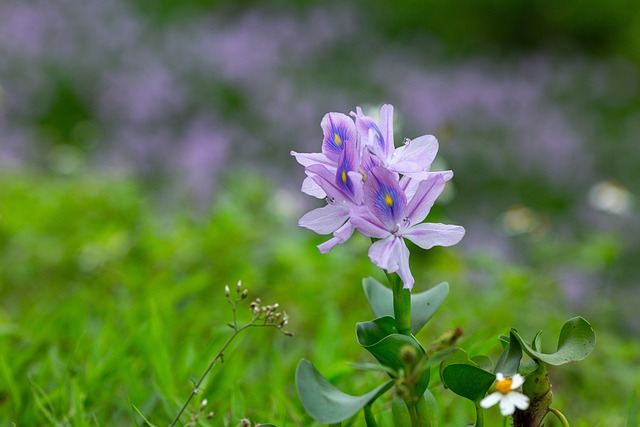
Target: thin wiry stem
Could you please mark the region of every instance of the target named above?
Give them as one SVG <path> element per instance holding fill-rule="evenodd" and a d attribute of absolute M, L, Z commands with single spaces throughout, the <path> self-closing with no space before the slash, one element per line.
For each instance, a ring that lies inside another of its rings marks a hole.
<path fill-rule="evenodd" d="M 240 327 L 238 326 L 237 315 L 237 303 L 246 298 L 246 292 L 240 295 L 240 288 L 238 288 L 239 299 L 233 300 L 230 297 L 227 290 L 227 299 L 232 307 L 233 322 L 228 325 L 232 328 L 233 332 L 229 337 L 208 366 L 198 381 L 195 383 L 191 393 L 172 422 L 168 427 L 174 427 L 184 412 L 195 395 L 200 392 L 200 386 L 206 377 L 218 360 L 223 360 L 225 350 L 238 335 L 243 331 L 251 327 L 274 327 L 283 334 L 290 335 L 290 333 L 282 331 L 281 327 L 286 323 L 286 319 L 280 321 L 280 323 L 275 323 L 270 319 L 269 314 L 274 313 L 278 305 L 272 306 L 267 306 L 267 311 L 261 310 L 259 306 L 259 298 L 255 302 L 251 304 L 252 312 L 252 318 L 248 323 Z"/>

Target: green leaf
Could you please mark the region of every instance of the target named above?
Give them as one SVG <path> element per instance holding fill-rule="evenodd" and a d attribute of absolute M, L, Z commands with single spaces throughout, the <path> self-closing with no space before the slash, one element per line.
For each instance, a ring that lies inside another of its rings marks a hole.
<path fill-rule="evenodd" d="M 363 279 L 363 288 L 367 299 L 375 317 L 394 316 L 393 307 L 393 295 L 392 290 L 382 284 L 373 278 L 370 277 Z"/>
<path fill-rule="evenodd" d="M 296 370 L 296 385 L 302 404 L 309 415 L 321 423 L 330 424 L 338 423 L 351 417 L 370 402 L 372 402 L 392 387 L 393 381 L 389 381 L 361 396 L 355 396 L 344 393 L 332 385 L 318 372 L 310 361 L 303 359 L 299 363 Z"/>
<path fill-rule="evenodd" d="M 411 295 L 411 330 L 412 334 L 416 335 L 431 318 L 447 296 L 449 291 L 448 283 L 443 282 L 426 291 Z M 375 317 L 389 316 L 394 317 L 393 306 L 393 295 L 392 290 L 370 277 L 363 280 L 363 286 L 366 297 Z"/>
<path fill-rule="evenodd" d="M 495 380 L 495 375 L 471 364 L 450 364 L 443 369 L 442 374 L 443 381 L 451 391 L 474 402 L 479 402 L 485 395 Z"/>
<path fill-rule="evenodd" d="M 426 412 L 428 413 L 429 423 L 430 421 L 429 427 L 438 427 L 438 421 L 440 418 L 440 414 L 438 404 L 435 397 L 431 391 L 427 389 L 424 394 L 424 403 L 426 407 Z M 418 410 L 421 411 L 423 410 L 419 405 Z"/>
<path fill-rule="evenodd" d="M 493 366 L 493 362 L 491 358 L 489 356 L 483 355 L 478 355 L 471 358 L 471 360 L 479 367 L 484 370 L 489 371 L 491 370 Z"/>
<path fill-rule="evenodd" d="M 409 411 L 405 402 L 395 393 L 394 393 L 392 401 L 392 408 L 393 426 L 411 426 L 411 421 Z"/>
<path fill-rule="evenodd" d="M 420 364 L 422 364 L 422 372 L 412 391 L 415 396 L 424 393 L 428 385 L 429 381 L 430 372 L 425 362 L 427 358 L 426 352 L 417 340 L 413 336 L 397 334 L 394 319 L 388 316 L 383 316 L 372 321 L 358 323 L 356 328 L 357 338 L 360 345 L 371 353 L 380 363 L 396 372 L 407 369 L 407 363 L 401 359 L 401 352 L 404 346 L 411 346 L 415 352 L 414 362 L 409 364 L 408 369 L 412 371 Z"/>
<path fill-rule="evenodd" d="M 550 354 L 546 354 L 535 350 L 534 348 L 539 348 L 539 339 L 538 335 L 534 339 L 535 347 L 530 345 L 520 337 L 516 330 L 512 329 L 511 333 L 519 342 L 525 352 L 532 358 L 554 366 L 558 366 L 570 362 L 582 360 L 588 356 L 595 346 L 596 339 L 595 332 L 589 323 L 581 317 L 574 317 L 566 322 L 562 327 L 558 341 L 557 352 Z"/>
<path fill-rule="evenodd" d="M 496 365 L 494 372 L 497 373 L 501 373 L 505 376 L 511 376 L 518 372 L 519 367 L 522 356 L 522 350 L 520 342 L 514 334 L 515 330 L 512 328 L 509 338 L 509 342 L 504 349 Z"/>
<path fill-rule="evenodd" d="M 417 294 L 412 294 L 411 305 L 411 328 L 413 334 L 417 334 L 422 328 L 433 316 L 448 294 L 449 290 L 449 285 L 445 281 L 428 290 Z"/>

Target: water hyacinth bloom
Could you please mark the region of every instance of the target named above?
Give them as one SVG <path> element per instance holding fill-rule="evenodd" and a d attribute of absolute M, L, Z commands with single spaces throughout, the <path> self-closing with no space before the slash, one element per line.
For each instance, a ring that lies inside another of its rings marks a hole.
<path fill-rule="evenodd" d="M 376 167 L 369 174 L 364 185 L 364 203 L 351 218 L 351 222 L 363 235 L 377 239 L 369 249 L 369 256 L 373 263 L 391 273 L 397 272 L 404 284 L 404 288 L 412 289 L 414 282 L 409 265 L 409 251 L 404 239 L 408 239 L 423 249 L 428 249 L 434 246 L 450 246 L 459 242 L 466 232 L 461 226 L 432 223 L 423 223 L 435 201 L 444 189 L 445 179 L 441 174 L 429 174 L 427 179 L 419 182 L 414 194 L 409 199 L 401 186 L 398 174 L 381 167 Z"/>
<path fill-rule="evenodd" d="M 500 409 L 503 416 L 508 416 L 513 414 L 516 408 L 523 410 L 528 408 L 530 400 L 527 396 L 516 391 L 524 383 L 524 379 L 520 374 L 516 374 L 512 377 L 505 377 L 500 373 L 496 373 L 496 391 L 484 398 L 480 403 L 481 407 L 488 408 L 499 402 Z"/>
<path fill-rule="evenodd" d="M 356 121 L 341 113 L 327 113 L 322 120 L 323 140 L 321 153 L 291 153 L 305 168 L 306 177 L 301 190 L 307 194 L 327 199 L 328 205 L 310 211 L 299 220 L 299 225 L 320 234 L 333 234 L 332 238 L 318 247 L 323 254 L 349 239 L 356 229 L 366 236 L 376 239 L 368 252 L 373 263 L 391 273 L 398 273 L 406 289 L 412 289 L 414 282 L 409 266 L 409 252 L 404 237 L 426 250 L 434 246 L 450 246 L 459 242 L 466 232 L 461 226 L 427 223 L 421 224 L 428 214 L 436 199 L 442 192 L 445 184 L 453 175 L 452 171 L 431 172 L 430 168 L 438 149 L 437 139 L 426 134 L 395 149 L 393 137 L 393 106 L 386 104 L 381 109 L 379 126 L 372 118 L 365 116 L 359 106 L 352 115 Z"/>

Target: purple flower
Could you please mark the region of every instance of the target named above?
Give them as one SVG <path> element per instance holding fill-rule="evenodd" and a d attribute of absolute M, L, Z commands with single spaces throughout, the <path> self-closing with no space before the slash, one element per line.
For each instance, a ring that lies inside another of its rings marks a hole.
<path fill-rule="evenodd" d="M 408 198 L 401 185 L 397 174 L 382 167 L 375 167 L 369 175 L 364 185 L 364 205 L 352 214 L 350 221 L 363 235 L 377 239 L 370 248 L 369 256 L 373 263 L 391 273 L 397 272 L 403 281 L 405 288 L 412 289 L 414 280 L 409 267 L 409 251 L 403 238 L 408 239 L 423 249 L 428 249 L 434 246 L 450 246 L 459 242 L 465 234 L 464 227 L 434 223 L 422 223 L 428 214 L 436 199 L 444 189 L 445 177 L 441 174 L 429 174 L 426 180 L 420 181 L 412 197 Z"/>
<path fill-rule="evenodd" d="M 331 171 L 336 169 L 342 153 L 346 146 L 359 146 L 355 125 L 352 119 L 347 115 L 340 113 L 331 112 L 326 114 L 321 121 L 321 126 L 324 135 L 321 153 L 298 153 L 291 150 L 291 155 L 295 157 L 298 162 L 306 168 L 311 165 L 318 164 L 323 165 Z M 318 184 L 309 176 L 304 181 L 302 187 L 302 191 L 307 194 L 320 198 L 326 197 L 326 194 Z"/>
<path fill-rule="evenodd" d="M 320 162 L 307 164 L 305 171 L 308 177 L 327 198 L 328 204 L 324 207 L 313 210 L 303 216 L 299 221 L 299 225 L 320 234 L 328 234 L 333 233 L 333 238 L 318 247 L 325 254 L 338 244 L 342 243 L 349 239 L 355 229 L 350 221 L 353 209 L 361 205 L 363 201 L 363 177 L 359 171 L 360 163 L 360 147 L 357 141 L 347 139 L 345 133 L 338 133 L 338 127 L 333 135 L 325 133 L 325 144 L 322 150 L 327 153 L 327 158 L 332 157 L 339 152 L 335 167 L 328 166 Z"/>
<path fill-rule="evenodd" d="M 424 135 L 412 140 L 406 139 L 404 144 L 396 149 L 394 142 L 393 121 L 393 105 L 386 104 L 381 107 L 380 114 L 379 127 L 371 117 L 364 115 L 360 107 L 356 107 L 356 113 L 350 113 L 356 118 L 356 127 L 361 138 L 366 142 L 365 144 L 378 159 L 385 168 L 418 179 L 426 179 L 432 163 L 438 151 L 438 141 L 433 135 Z"/>

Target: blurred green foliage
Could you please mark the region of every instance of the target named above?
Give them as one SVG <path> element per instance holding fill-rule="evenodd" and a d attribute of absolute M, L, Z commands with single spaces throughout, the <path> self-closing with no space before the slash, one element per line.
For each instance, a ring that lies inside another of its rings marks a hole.
<path fill-rule="evenodd" d="M 190 392 L 190 380 L 199 377 L 231 331 L 225 325 L 232 317 L 222 288 L 241 279 L 249 291 L 249 300 L 259 296 L 265 304 L 278 302 L 289 315 L 293 339 L 270 331 L 249 331 L 226 352 L 224 364 L 214 367 L 199 396 L 216 415 L 207 425 L 236 425 L 242 417 L 283 426 L 313 426 L 294 392 L 294 368 L 301 357 L 309 358 L 335 385 L 350 393 L 361 393 L 381 381 L 375 374 L 361 375 L 346 364 L 370 359 L 355 341 L 355 322 L 372 319 L 361 285 L 362 277 L 385 278 L 365 256 L 369 242 L 360 236 L 322 256 L 314 246 L 324 239 L 296 227 L 296 216 L 286 209 L 287 196 L 259 178 L 229 179 L 208 211 L 196 211 L 187 203 L 170 209 L 147 197 L 134 182 L 97 175 L 73 177 L 22 174 L 2 176 L 0 185 L 0 419 L 20 425 L 140 425 L 132 403 L 156 425 L 166 425 Z M 451 294 L 418 339 L 426 345 L 460 326 L 465 332 L 460 345 L 472 356 L 486 351 L 496 357 L 501 352 L 497 337 L 513 326 L 528 337 L 543 328 L 543 347 L 553 349 L 556 343 L 544 342 L 545 336 L 555 336 L 566 318 L 583 314 L 599 333 L 596 350 L 585 362 L 551 370 L 556 405 L 578 426 L 623 426 L 632 408 L 631 396 L 640 379 L 637 367 L 640 343 L 621 333 L 613 300 L 577 309 L 569 305 L 545 263 L 525 265 L 507 264 L 488 255 L 463 256 L 458 248 L 411 252 L 417 292 L 445 280 L 451 283 Z M 447 425 L 463 425 L 472 419 L 473 408 L 440 386 L 434 373 L 431 386 Z M 573 248 L 563 248 L 586 261 L 611 256 L 608 244 L 595 236 Z M 387 417 L 391 402 L 383 399 L 373 409 Z M 499 423 L 497 410 L 489 414 L 488 422 Z M 543 243 L 529 242 L 533 252 Z"/>

